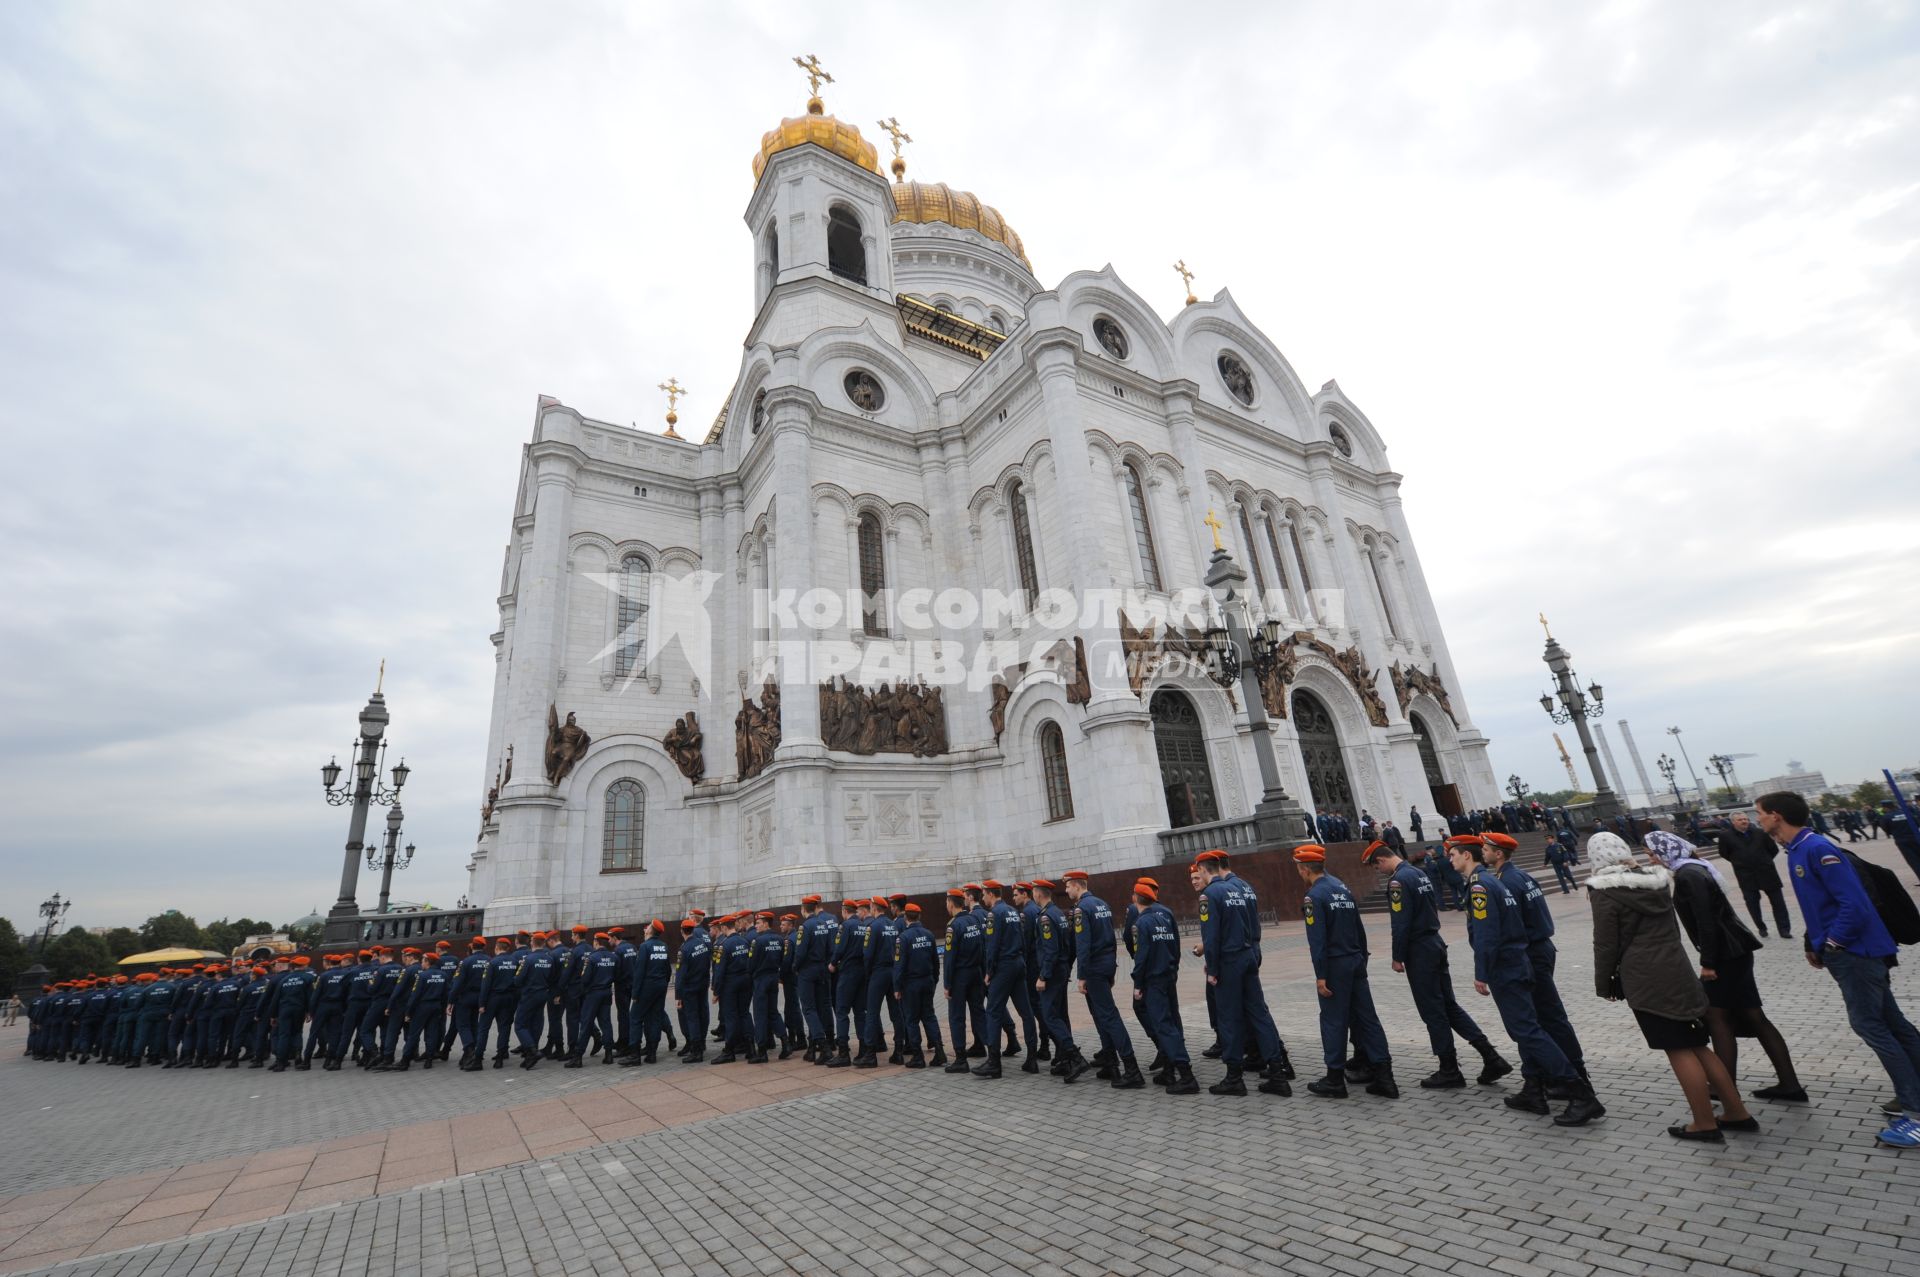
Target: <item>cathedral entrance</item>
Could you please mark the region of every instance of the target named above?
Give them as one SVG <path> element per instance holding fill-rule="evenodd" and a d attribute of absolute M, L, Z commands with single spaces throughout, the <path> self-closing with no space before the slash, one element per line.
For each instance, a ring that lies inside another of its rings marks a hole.
<path fill-rule="evenodd" d="M 1331 714 L 1323 702 L 1311 692 L 1297 689 L 1293 694 L 1291 708 L 1313 807 L 1317 813 L 1343 815 L 1357 831 L 1359 814 L 1355 806 L 1338 735 Z"/>
<path fill-rule="evenodd" d="M 1204 734 L 1196 707 L 1186 694 L 1172 689 L 1161 689 L 1151 698 L 1150 709 L 1170 827 L 1177 828 L 1214 822 L 1220 818 L 1205 746 Z"/>
<path fill-rule="evenodd" d="M 1434 809 L 1444 816 L 1453 816 L 1463 813 L 1456 785 L 1447 783 L 1427 726 L 1419 714 L 1413 713 L 1407 717 L 1416 735 L 1417 748 Z"/>

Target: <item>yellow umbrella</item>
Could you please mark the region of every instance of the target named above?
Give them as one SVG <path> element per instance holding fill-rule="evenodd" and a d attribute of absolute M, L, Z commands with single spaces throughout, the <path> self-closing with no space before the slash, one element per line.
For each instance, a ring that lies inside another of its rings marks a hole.
<path fill-rule="evenodd" d="M 140 953 L 121 959 L 118 965 L 140 965 L 171 962 L 192 962 L 223 958 L 225 954 L 182 947 L 174 947 Z"/>

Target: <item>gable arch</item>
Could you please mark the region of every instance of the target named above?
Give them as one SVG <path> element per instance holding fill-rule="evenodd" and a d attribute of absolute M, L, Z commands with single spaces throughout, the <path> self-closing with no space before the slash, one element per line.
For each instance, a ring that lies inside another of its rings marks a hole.
<path fill-rule="evenodd" d="M 1186 307 L 1172 322 L 1171 331 L 1180 353 L 1180 369 L 1203 388 L 1203 398 L 1238 412 L 1247 412 L 1275 426 L 1285 423 L 1287 433 L 1297 440 L 1307 438 L 1315 420 L 1314 400 L 1280 351 L 1246 317 L 1228 291 L 1222 290 L 1214 299 Z M 1214 361 L 1222 345 L 1233 348 L 1267 379 L 1250 410 L 1230 399 L 1220 387 Z"/>
<path fill-rule="evenodd" d="M 1087 351 L 1100 359 L 1110 359 L 1093 334 L 1093 320 L 1104 312 L 1120 323 L 1129 340 L 1129 354 L 1123 365 L 1160 381 L 1175 378 L 1179 362 L 1169 329 L 1150 305 L 1122 281 L 1109 263 L 1098 271 L 1078 271 L 1064 278 L 1055 290 L 1062 307 L 1080 333 Z"/>
<path fill-rule="evenodd" d="M 887 341 L 867 319 L 856 326 L 823 329 L 809 335 L 796 350 L 802 380 L 824 404 L 856 416 L 859 411 L 846 403 L 837 369 L 843 364 L 862 367 L 882 378 L 887 400 L 873 416 L 878 420 L 916 430 L 938 425 L 937 392 L 920 368 Z"/>

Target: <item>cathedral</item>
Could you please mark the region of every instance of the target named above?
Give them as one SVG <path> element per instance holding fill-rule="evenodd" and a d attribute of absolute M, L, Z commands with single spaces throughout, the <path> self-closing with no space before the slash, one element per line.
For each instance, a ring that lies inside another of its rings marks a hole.
<path fill-rule="evenodd" d="M 807 58 L 813 97 L 760 140 L 745 214 L 756 304 L 731 394 L 708 430 L 657 434 L 597 419 L 543 395 L 521 463 L 501 583 L 485 796 L 469 887 L 490 931 L 679 916 L 686 909 L 792 902 L 805 892 L 938 891 L 961 880 L 1156 866 L 1205 844 L 1239 844 L 1267 792 L 1243 685 L 1192 659 L 1209 645 L 1176 601 L 1201 595 L 1216 545 L 1247 575 L 1245 625 L 1268 637 L 1258 688 L 1285 794 L 1308 812 L 1404 819 L 1496 803 L 1499 791 L 1456 675 L 1379 433 L 1332 380 L 1313 393 L 1225 290 L 1164 320 L 1108 266 L 1041 282 L 1013 225 L 972 192 L 907 178 L 894 121 L 890 181 L 875 144 L 821 102 L 822 69 Z"/>

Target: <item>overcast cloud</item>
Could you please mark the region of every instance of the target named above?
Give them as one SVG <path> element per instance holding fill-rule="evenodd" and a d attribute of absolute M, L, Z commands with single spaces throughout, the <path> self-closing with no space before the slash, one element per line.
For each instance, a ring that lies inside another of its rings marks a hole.
<path fill-rule="evenodd" d="M 449 905 L 461 891 L 481 793 L 499 574 L 520 449 L 542 392 L 604 419 L 658 424 L 668 374 L 692 389 L 682 417 L 703 431 L 732 380 L 751 309 L 750 160 L 761 134 L 806 97 L 790 56 L 813 51 L 835 72 L 828 109 L 862 127 L 895 114 L 912 134 L 912 175 L 977 190 L 1020 230 L 1043 283 L 1108 262 L 1168 315 L 1183 296 L 1168 263 L 1184 256 L 1203 295 L 1229 287 L 1311 387 L 1335 377 L 1384 433 L 1471 706 L 1498 768 L 1546 789 L 1565 782 L 1542 714 L 1539 611 L 1609 696 L 1607 721 L 1632 719 L 1649 767 L 1677 723 L 1697 764 L 1719 749 L 1753 779 L 1798 758 L 1840 779 L 1917 761 L 1920 363 L 1920 24 L 1913 4 L 991 5 L 522 5 L 11 4 L 0 10 L 0 413 L 7 477 L 0 576 L 0 911 L 24 926 L 54 889 L 77 898 L 71 923 L 123 924 L 163 908 L 290 918 L 334 898 L 346 817 L 320 800 L 316 767 L 344 746 L 384 656 L 394 745 L 411 763 L 407 831 L 422 851 L 395 894 Z"/>

